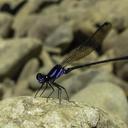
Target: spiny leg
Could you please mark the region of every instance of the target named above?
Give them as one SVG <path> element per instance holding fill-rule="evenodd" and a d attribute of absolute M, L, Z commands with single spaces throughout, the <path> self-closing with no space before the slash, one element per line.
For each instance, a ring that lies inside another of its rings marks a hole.
<path fill-rule="evenodd" d="M 63 89 L 59 88 L 60 92 L 59 104 L 61 104 L 61 100 L 62 90 Z"/>
<path fill-rule="evenodd" d="M 53 83 L 52 83 L 58 90 L 58 94 L 59 104 L 61 104 L 61 99 L 62 89 L 57 85 Z"/>
<path fill-rule="evenodd" d="M 48 84 L 46 82 L 46 87 L 45 87 L 40 95 L 40 97 L 41 97 L 47 88 L 48 86 Z"/>
<path fill-rule="evenodd" d="M 59 104 L 61 104 L 61 97 L 62 91 L 60 87 L 56 86 L 58 89 L 58 94 Z"/>
<path fill-rule="evenodd" d="M 69 101 L 69 97 L 67 92 L 65 88 L 58 84 L 54 82 L 53 84 L 58 87 L 64 90 L 67 96 L 67 100 Z"/>
<path fill-rule="evenodd" d="M 36 91 L 34 98 L 36 98 L 37 95 L 42 88 L 44 84 L 42 84 L 40 88 Z"/>
<path fill-rule="evenodd" d="M 58 100 L 60 97 L 60 91 L 58 87 L 57 86 L 58 90 Z"/>
<path fill-rule="evenodd" d="M 47 84 L 52 88 L 52 92 L 48 95 L 47 100 L 48 103 L 48 97 L 49 99 L 52 94 L 53 94 L 54 90 L 53 86 L 49 83 Z"/>

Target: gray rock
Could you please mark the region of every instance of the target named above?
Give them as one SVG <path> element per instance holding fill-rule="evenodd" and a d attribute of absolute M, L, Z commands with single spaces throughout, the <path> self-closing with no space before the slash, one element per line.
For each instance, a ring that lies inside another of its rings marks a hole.
<path fill-rule="evenodd" d="M 38 56 L 41 50 L 41 42 L 39 40 L 27 38 L 23 38 L 25 39 L 16 39 L 10 40 L 4 41 L 6 40 L 0 40 L 0 55 L 1 53 L 0 59 L 2 63 L 0 63 L 0 78 L 3 79 L 3 78 L 8 76 L 8 77 L 12 76 L 11 77 L 16 75 L 21 69 L 28 60 L 34 57 Z"/>
<path fill-rule="evenodd" d="M 38 15 L 27 15 L 29 16 L 24 16 L 20 17 L 20 16 L 15 18 L 13 25 L 14 26 L 12 26 L 15 31 L 15 36 L 18 37 L 24 37 L 28 35 L 28 31 L 31 29 L 38 18 Z"/>
<path fill-rule="evenodd" d="M 49 35 L 45 42 L 46 42 L 47 45 L 52 46 L 56 46 L 66 44 L 67 43 L 68 45 L 70 41 L 71 42 L 73 39 L 72 30 L 73 32 L 71 25 L 67 24 L 65 24 L 60 26 L 53 32 L 53 33 Z"/>
<path fill-rule="evenodd" d="M 13 17 L 11 15 L 4 13 L 0 13 L 0 37 L 8 37 L 11 31 L 12 27 Z"/>
<path fill-rule="evenodd" d="M 127 46 L 128 42 L 128 38 L 127 36 L 128 34 L 128 30 L 124 31 L 121 35 L 120 33 L 120 36 L 115 36 L 117 37 L 112 40 L 111 41 L 110 43 L 104 42 L 103 48 L 105 49 L 107 47 L 116 49 L 115 50 L 115 56 L 119 57 L 122 56 L 127 56 L 128 46 L 127 48 L 128 44 Z M 127 81 L 128 81 L 128 73 L 127 75 L 128 69 L 127 71 L 128 67 L 127 69 L 128 65 L 128 61 L 123 61 L 121 62 L 115 62 L 114 67 L 115 72 L 117 75 L 118 76 L 123 79 Z"/>
<path fill-rule="evenodd" d="M 22 16 L 20 17 L 34 13 L 38 13 L 39 12 L 44 8 L 50 5 L 55 4 L 61 0 L 40 0 L 36 1 L 34 0 L 30 0 L 32 1 L 27 1 L 26 5 L 19 11 L 18 16 Z"/>
<path fill-rule="evenodd" d="M 127 0 L 123 0 L 122 4 L 118 1 L 111 2 L 111 0 L 106 1 L 102 2 L 99 0 L 95 2 L 93 1 L 71 1 L 65 0 L 60 3 L 60 4 L 46 8 L 42 12 L 42 21 L 40 18 L 40 22 L 43 21 L 44 23 L 43 19 L 44 17 L 48 17 L 47 24 L 50 21 L 53 21 L 49 24 L 53 24 L 52 23 L 55 19 L 59 21 L 60 24 L 67 23 L 73 21 L 74 23 L 74 27 L 78 29 L 83 29 L 85 32 L 86 35 L 88 33 L 88 29 L 92 29 L 89 31 L 94 31 L 94 24 L 101 23 L 107 20 L 111 21 L 114 27 L 118 32 L 118 30 L 122 23 L 125 28 L 128 26 L 127 23 L 127 13 L 123 10 L 127 10 L 127 5 L 123 4 L 127 2 Z M 37 9 L 40 4 L 49 2 L 51 0 L 47 1 L 34 1 L 32 0 L 27 3 L 24 9 L 21 10 L 22 14 L 26 16 L 28 13 L 32 13 Z M 112 10 L 116 6 L 117 7 L 116 12 Z M 56 3 L 56 1 L 51 1 L 51 2 L 55 3 L 54 2 Z M 118 12 L 118 16 L 116 15 Z M 110 4 L 110 2 L 111 3 L 111 7 Z M 104 8 L 104 10 L 101 9 Z M 52 11 L 52 16 L 51 14 Z M 41 24 L 40 26 L 42 26 Z M 39 26 L 38 28 L 40 28 Z M 38 30 L 37 28 L 36 30 Z M 100 11 L 97 11 L 98 10 Z M 22 19 L 22 16 L 21 17 Z M 38 20 L 39 22 L 39 19 Z M 81 26 L 83 27 L 80 27 Z"/>
<path fill-rule="evenodd" d="M 43 49 L 39 57 L 40 57 L 40 61 L 43 63 L 43 67 L 41 67 L 45 69 L 45 71 L 49 72 L 47 71 L 55 65 L 53 63 L 51 57 L 48 52 L 44 49 Z"/>
<path fill-rule="evenodd" d="M 54 32 L 55 29 L 59 26 L 60 22 L 60 20 L 59 20 L 57 15 L 47 15 L 49 16 L 45 15 L 47 16 L 39 15 L 41 16 L 37 18 L 35 23 L 33 24 L 33 28 L 32 26 L 28 33 L 29 38 L 30 37 L 34 37 L 40 39 L 44 41 L 50 34 Z M 52 22 L 48 22 L 51 20 L 52 18 Z"/>
<path fill-rule="evenodd" d="M 60 35 L 64 33 L 58 28 L 60 28 L 65 24 L 72 22 L 73 28 L 69 34 L 65 35 L 64 34 L 64 39 L 69 40 L 72 38 L 68 35 L 74 35 L 72 34 L 76 31 L 74 30 L 79 30 L 83 32 L 85 35 L 89 35 L 96 29 L 95 25 L 103 23 L 104 21 L 108 21 L 112 22 L 115 31 L 118 31 L 119 27 L 123 20 L 123 26 L 126 28 L 128 26 L 127 21 L 127 4 L 123 4 L 128 2 L 126 1 L 128 0 L 123 0 L 120 4 L 120 1 L 115 1 L 111 3 L 111 0 L 101 2 L 100 0 L 96 1 L 88 1 L 90 0 L 82 1 L 73 1 L 63 0 L 61 3 L 50 7 L 46 8 L 42 10 L 42 13 L 40 13 L 40 18 L 36 18 L 35 22 L 32 21 L 33 25 L 28 33 L 29 36 L 38 38 L 44 40 L 48 37 L 49 37 L 48 42 L 52 42 L 50 41 L 54 38 L 55 42 L 51 44 L 55 44 L 59 43 L 57 39 L 58 39 L 59 34 L 58 30 L 62 32 Z M 27 13 L 27 11 L 21 14 L 25 15 L 26 16 L 20 17 L 19 16 L 15 19 L 21 19 L 24 17 L 27 17 L 26 13 L 27 14 L 33 10 L 37 10 L 34 6 L 38 5 L 38 7 L 41 2 L 43 3 L 43 1 L 35 2 L 33 0 L 29 2 L 28 1 L 28 5 L 34 9 L 30 9 Z M 116 12 L 112 9 L 116 7 L 115 6 L 117 7 Z M 27 4 L 25 10 L 27 10 Z M 63 39 L 59 41 L 65 41 Z M 44 3 L 46 2 L 47 3 L 45 0 Z M 104 10 L 101 9 L 105 8 L 104 9 Z M 36 3 L 35 5 L 33 4 Z M 51 14 L 52 11 L 52 16 Z M 117 15 L 118 12 L 118 17 Z M 53 33 L 56 32 L 55 34 Z M 20 20 L 19 21 L 20 24 Z"/>
<path fill-rule="evenodd" d="M 126 61 L 126 64 L 121 67 L 120 66 L 121 69 L 118 68 L 116 71 L 117 76 L 118 76 L 124 80 L 126 80 L 128 83 L 128 65 Z M 127 92 L 128 94 L 128 91 Z M 127 94 L 127 96 L 128 96 L 128 95 Z"/>
<path fill-rule="evenodd" d="M 97 81 L 90 83 L 86 88 L 82 90 L 71 98 L 73 100 L 74 100 L 91 105 L 97 107 L 98 107 L 109 113 L 113 115 L 117 115 L 120 118 L 126 122 L 128 121 L 128 114 L 127 109 L 128 111 L 128 105 L 126 97 L 123 91 L 119 87 L 114 84 L 110 82 L 95 82 Z"/>
<path fill-rule="evenodd" d="M 0 100 L 4 99 L 3 98 L 4 92 L 3 85 L 4 84 L 0 83 Z"/>
<path fill-rule="evenodd" d="M 128 86 L 127 85 L 128 83 L 120 79 L 116 76 L 113 74 L 109 72 L 105 72 L 108 70 L 104 71 L 100 72 L 102 71 L 100 69 L 99 71 L 95 78 L 94 77 L 92 81 L 96 82 L 94 81 L 103 82 L 108 82 L 108 81 L 122 88 L 126 95 L 128 95 Z"/>
<path fill-rule="evenodd" d="M 35 90 L 39 89 L 40 85 L 38 81 L 36 79 L 36 74 L 35 74 L 31 76 L 28 81 L 28 86 L 26 87 L 32 88 L 30 89 L 37 91 Z M 23 89 L 22 93 L 24 91 Z M 42 73 L 42 72 L 41 71 L 41 73 Z M 22 84 L 21 85 L 22 87 Z"/>
<path fill-rule="evenodd" d="M 13 0 L 0 0 L 0 7 L 1 11 L 6 12 L 13 14 L 16 14 L 20 9 L 26 2 L 26 0 L 17 0 L 19 1 Z"/>
<path fill-rule="evenodd" d="M 2 87 L 4 92 L 2 98 L 3 99 L 10 97 L 12 97 L 14 94 L 14 90 L 16 86 L 14 82 L 15 81 L 10 80 L 12 79 L 6 78 L 5 78 L 2 84 L 3 84 Z"/>
<path fill-rule="evenodd" d="M 31 75 L 36 73 L 39 67 L 39 63 L 37 59 L 36 58 L 32 58 L 34 59 L 29 60 L 25 65 L 18 79 L 18 83 L 23 80 L 27 80 Z"/>
<path fill-rule="evenodd" d="M 13 92 L 13 96 L 32 96 L 33 92 L 29 87 L 29 80 L 23 80 L 18 83 L 17 84 L 17 85 L 14 90 Z M 33 77 L 33 79 L 34 79 L 34 78 Z"/>
<path fill-rule="evenodd" d="M 123 56 L 127 55 L 128 47 L 127 49 L 127 44 L 128 36 L 127 38 L 128 32 L 128 30 L 125 31 L 119 35 L 116 34 L 114 38 L 114 34 L 111 34 L 114 32 L 111 32 L 109 38 L 105 40 L 107 41 L 104 41 L 103 46 L 104 51 L 105 49 L 106 48 L 110 49 L 114 48 L 116 52 L 114 53 L 118 56 L 122 56 L 125 55 Z"/>
<path fill-rule="evenodd" d="M 40 128 L 44 127 L 51 128 L 69 128 L 73 127 L 82 128 L 92 128 L 96 127 L 107 128 L 105 127 L 114 128 L 126 128 L 127 126 L 121 120 L 116 117 L 112 117 L 108 114 L 101 110 L 97 108 L 92 107 L 88 107 L 88 106 L 76 103 L 70 103 L 66 101 L 62 101 L 62 104 L 60 105 L 57 100 L 49 99 L 49 102 L 46 102 L 46 99 L 41 98 L 37 98 L 27 97 L 23 96 L 25 97 L 20 97 L 7 99 L 1 102 L 0 107 L 0 127 L 5 128 L 3 127 L 18 128 L 24 127 L 29 128 L 33 127 L 36 128 Z"/>
<path fill-rule="evenodd" d="M 98 23 L 101 23 L 105 21 L 111 21 L 117 31 L 121 25 L 122 23 L 125 28 L 128 26 L 127 22 L 128 20 L 126 10 L 128 10 L 127 6 L 128 5 L 123 3 L 127 3 L 127 0 L 123 0 L 122 2 L 118 1 L 115 1 L 111 2 L 111 0 L 105 1 L 98 0 L 96 1 L 92 1 L 88 0 L 84 1 L 74 1 L 64 0 L 64 2 L 63 0 L 59 6 L 54 6 L 50 8 L 44 10 L 41 12 L 45 15 L 50 15 L 52 11 L 52 14 L 60 15 L 60 19 L 62 19 L 66 22 L 73 20 L 73 21 L 78 22 L 74 24 L 76 25 L 75 27 L 79 26 L 82 24 L 84 24 L 84 28 L 83 28 L 87 33 L 87 28 L 89 28 L 88 26 L 93 26 L 93 27 L 89 29 L 91 29 L 91 31 L 94 29 L 94 25 Z M 113 11 L 113 10 L 116 6 L 116 11 Z M 104 11 L 103 9 L 104 7 Z M 118 12 L 118 16 L 117 14 Z"/>

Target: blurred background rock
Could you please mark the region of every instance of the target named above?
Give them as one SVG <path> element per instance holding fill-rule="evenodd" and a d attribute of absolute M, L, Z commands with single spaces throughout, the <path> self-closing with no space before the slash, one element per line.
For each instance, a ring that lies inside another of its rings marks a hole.
<path fill-rule="evenodd" d="M 128 55 L 128 18 L 127 14 L 128 10 L 128 0 L 103 0 L 54 0 L 0 0 L 0 99 L 3 100 L 4 98 L 23 95 L 34 95 L 34 93 L 40 86 L 38 82 L 36 81 L 35 76 L 37 72 L 46 73 L 56 64 L 61 62 L 65 55 L 71 50 L 89 37 L 97 28 L 100 25 L 107 21 L 112 23 L 113 27 L 111 31 L 102 44 L 101 49 L 101 54 L 99 54 L 95 51 L 85 58 L 78 62 L 82 63 L 116 57 L 117 56 L 123 56 Z M 98 107 L 119 117 L 128 124 L 128 104 L 127 100 L 128 94 L 128 60 L 123 62 L 118 62 L 100 65 L 85 69 L 75 71 L 59 79 L 58 82 L 66 88 L 70 97 L 74 100 Z M 47 89 L 45 95 L 46 97 L 50 90 L 51 89 Z M 56 97 L 56 91 L 52 97 Z M 66 99 L 65 95 L 62 96 Z"/>

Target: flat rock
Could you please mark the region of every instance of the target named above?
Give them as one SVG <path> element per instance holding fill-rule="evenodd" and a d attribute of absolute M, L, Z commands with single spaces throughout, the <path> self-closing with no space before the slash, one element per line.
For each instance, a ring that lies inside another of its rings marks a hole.
<path fill-rule="evenodd" d="M 28 60 L 34 57 L 38 56 L 41 51 L 41 42 L 39 40 L 27 38 L 23 38 L 25 39 L 20 39 L 4 40 L 0 40 L 0 55 L 1 53 L 0 60 L 1 60 L 0 67 L 0 77 L 1 79 L 5 77 L 10 76 L 10 77 L 15 76 L 18 71 L 21 70 L 21 69 Z"/>
<path fill-rule="evenodd" d="M 54 99 L 49 99 L 49 102 L 46 102 L 46 99 L 42 98 L 24 97 L 26 96 L 23 97 L 19 97 L 7 99 L 2 101 L 0 105 L 0 127 L 5 128 L 3 127 L 15 128 L 19 128 L 23 127 L 30 128 L 34 127 L 35 128 L 40 128 L 44 127 L 49 128 L 69 128 L 73 127 L 82 128 L 91 128 L 98 127 L 107 128 L 105 127 L 114 128 L 127 128 L 127 126 L 117 117 L 112 117 L 107 113 L 99 109 L 94 107 L 90 107 L 82 104 L 76 103 L 71 103 L 63 100 L 61 104 L 58 103 L 58 100 Z"/>

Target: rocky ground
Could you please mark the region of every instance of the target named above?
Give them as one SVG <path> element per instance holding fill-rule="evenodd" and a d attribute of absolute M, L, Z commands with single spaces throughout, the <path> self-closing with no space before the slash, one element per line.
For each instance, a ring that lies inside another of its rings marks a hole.
<path fill-rule="evenodd" d="M 107 21 L 112 23 L 112 29 L 100 47 L 100 51 L 94 51 L 88 56 L 76 63 L 84 63 L 121 56 L 128 55 L 128 18 L 127 14 L 128 10 L 128 0 L 123 0 L 121 1 L 117 0 L 113 1 L 109 0 L 104 1 L 100 0 L 95 1 L 93 0 L 31 0 L 0 0 L 0 99 L 3 100 L 0 105 L 0 108 L 8 107 L 9 104 L 15 104 L 18 100 L 12 98 L 9 102 L 6 98 L 21 96 L 34 96 L 35 92 L 40 86 L 35 77 L 38 71 L 39 72 L 46 74 L 54 65 L 60 63 L 66 55 L 75 47 L 86 40 L 98 27 L 100 25 Z M 107 116 L 105 119 L 112 123 L 115 118 L 114 115 L 128 125 L 128 103 L 127 99 L 128 95 L 128 61 L 124 61 L 122 62 L 116 62 L 94 66 L 90 68 L 80 69 L 73 72 L 57 80 L 57 82 L 65 87 L 71 100 L 77 101 L 97 108 L 100 112 L 105 111 L 103 115 Z M 80 126 L 89 128 L 100 127 L 95 125 L 89 125 L 85 123 L 86 126 Z M 45 97 L 50 93 L 51 89 L 49 87 L 43 96 Z M 0 113 L 0 126 L 2 121 L 6 123 L 7 118 L 3 119 Z M 52 96 L 53 98 L 57 97 L 57 91 Z M 113 119 L 110 119 L 106 113 L 110 114 Z M 19 102 L 25 100 L 19 97 Z M 121 128 L 119 121 L 116 125 Z M 63 92 L 63 98 L 66 99 L 66 96 Z M 116 126 L 115 122 L 113 127 L 110 123 L 112 128 Z M 45 102 L 40 100 L 36 102 Z M 31 97 L 28 101 L 32 101 Z M 88 108 L 84 107 L 85 111 Z M 66 112 L 62 113 L 65 115 Z M 76 107 L 73 111 L 75 111 Z"/>
<path fill-rule="evenodd" d="M 25 96 L 23 97 L 19 97 L 5 100 L 1 102 L 0 109 L 1 109 L 0 114 L 0 127 L 5 128 L 32 128 L 30 127 L 39 128 L 89 128 L 108 128 L 106 127 L 113 128 L 127 128 L 127 127 L 118 117 L 114 118 L 109 114 L 97 108 L 92 107 L 78 103 L 70 103 L 66 101 L 61 102 L 64 105 L 58 105 L 58 100 L 49 99 L 49 102 L 46 102 L 46 99 L 42 98 L 34 98 Z"/>

